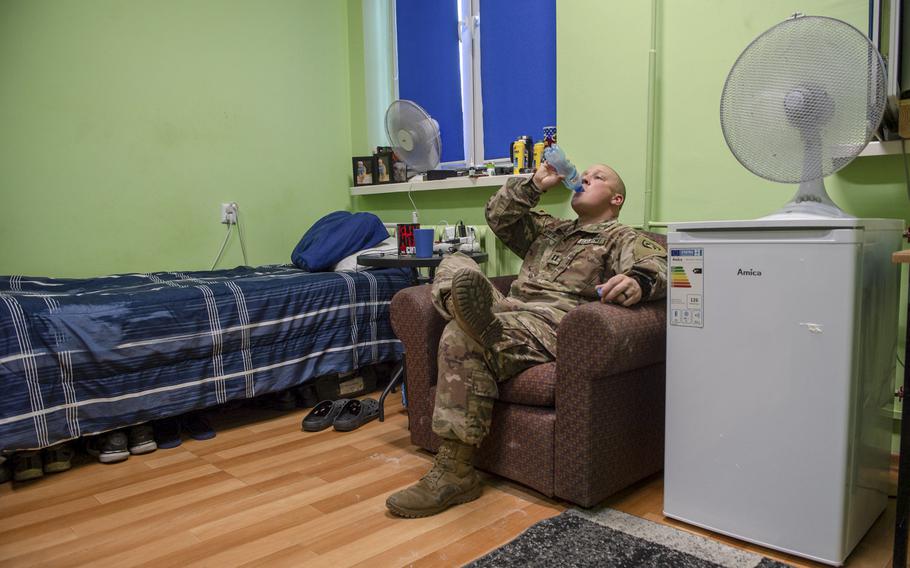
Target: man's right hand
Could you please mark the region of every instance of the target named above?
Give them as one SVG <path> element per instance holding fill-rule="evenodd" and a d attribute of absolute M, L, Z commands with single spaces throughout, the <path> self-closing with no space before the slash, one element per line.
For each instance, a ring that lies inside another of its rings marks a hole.
<path fill-rule="evenodd" d="M 537 169 L 533 175 L 532 180 L 535 186 L 544 192 L 559 184 L 563 181 L 564 176 L 558 174 L 554 168 L 544 161 Z"/>

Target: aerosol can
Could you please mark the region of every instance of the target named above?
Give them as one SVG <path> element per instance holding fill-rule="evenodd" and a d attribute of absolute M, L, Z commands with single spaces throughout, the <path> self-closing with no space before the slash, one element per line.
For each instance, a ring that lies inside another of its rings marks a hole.
<path fill-rule="evenodd" d="M 526 141 L 521 137 L 510 144 L 510 153 L 513 165 L 513 174 L 520 174 L 522 170 L 526 168 L 528 150 L 526 145 Z"/>

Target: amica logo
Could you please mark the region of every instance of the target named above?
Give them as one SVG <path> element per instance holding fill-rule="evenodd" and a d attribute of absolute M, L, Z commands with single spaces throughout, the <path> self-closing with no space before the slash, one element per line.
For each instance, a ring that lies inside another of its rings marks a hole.
<path fill-rule="evenodd" d="M 758 276 L 758 277 L 762 276 L 762 272 L 754 269 L 750 269 L 744 270 L 741 268 L 737 272 L 737 276 Z"/>

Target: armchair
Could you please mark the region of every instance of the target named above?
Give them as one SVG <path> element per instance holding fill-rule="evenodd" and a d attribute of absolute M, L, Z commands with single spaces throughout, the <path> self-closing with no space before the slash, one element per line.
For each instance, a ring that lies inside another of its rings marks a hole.
<path fill-rule="evenodd" d="M 557 497 L 585 507 L 593 506 L 613 493 L 662 469 L 664 449 L 665 349 L 665 302 L 659 301 L 627 308 L 594 302 L 577 307 L 563 318 L 557 332 L 557 361 L 530 368 L 509 381 L 500 384 L 500 395 L 494 408 L 492 430 L 478 452 L 476 466 L 529 486 L 549 497 Z M 406 385 L 411 442 L 433 452 L 442 441 L 430 430 L 436 390 L 438 342 L 445 322 L 432 306 L 429 286 L 417 286 L 398 291 L 391 303 L 392 326 L 406 348 Z M 514 277 L 496 277 L 492 281 L 505 294 Z"/>

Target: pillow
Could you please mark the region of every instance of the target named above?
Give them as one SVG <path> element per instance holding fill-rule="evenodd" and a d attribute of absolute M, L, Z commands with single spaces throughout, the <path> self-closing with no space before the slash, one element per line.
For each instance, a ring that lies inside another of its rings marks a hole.
<path fill-rule="evenodd" d="M 377 246 L 358 251 L 342 259 L 334 266 L 333 270 L 337 272 L 344 271 L 359 271 L 374 268 L 357 264 L 357 256 L 369 253 L 395 253 L 397 250 L 397 238 L 392 236 L 383 241 Z"/>
<path fill-rule="evenodd" d="M 351 254 L 376 245 L 388 238 L 388 231 L 378 217 L 371 213 L 352 213 L 345 211 L 336 211 L 321 218 L 305 233 L 293 251 L 291 257 L 292 263 L 301 269 L 313 272 L 330 270 L 337 262 Z"/>

